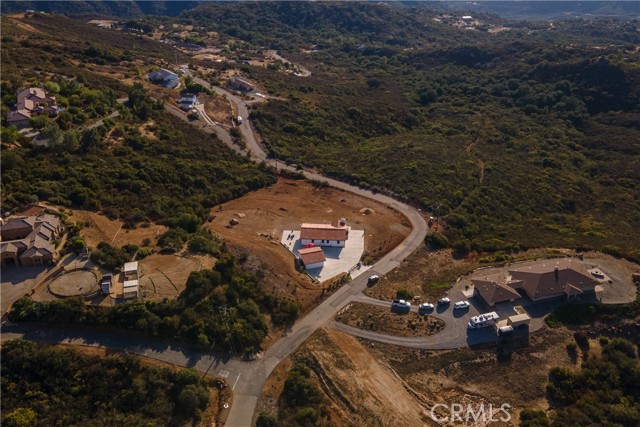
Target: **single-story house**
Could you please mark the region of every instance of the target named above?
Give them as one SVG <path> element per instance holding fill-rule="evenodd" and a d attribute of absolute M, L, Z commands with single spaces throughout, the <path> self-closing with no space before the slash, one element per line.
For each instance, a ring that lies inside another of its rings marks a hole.
<path fill-rule="evenodd" d="M 228 87 L 234 90 L 245 92 L 250 92 L 254 90 L 254 85 L 248 81 L 242 78 L 235 76 L 233 76 L 228 80 L 227 85 Z"/>
<path fill-rule="evenodd" d="M 139 279 L 139 265 L 138 261 L 134 261 L 132 262 L 128 262 L 124 264 L 123 272 L 125 277 L 125 280 L 135 280 Z"/>
<path fill-rule="evenodd" d="M 123 298 L 126 299 L 133 298 L 137 298 L 138 296 L 138 292 L 139 288 L 137 279 L 133 280 L 125 280 L 123 286 Z"/>
<path fill-rule="evenodd" d="M 562 259 L 558 260 L 552 260 L 542 263 L 509 271 L 512 278 L 523 282 L 522 287 L 529 298 L 535 301 L 561 296 L 565 296 L 569 298 L 588 292 L 595 292 L 595 288 L 599 283 L 587 270 L 585 266 L 575 260 L 569 259 Z"/>
<path fill-rule="evenodd" d="M 53 215 L 45 214 L 40 216 L 21 217 L 11 218 L 0 229 L 0 235 L 2 239 L 0 246 L 0 258 L 2 267 L 15 266 L 29 266 L 44 265 L 53 261 L 55 250 L 55 241 L 62 233 L 63 229 L 60 219 Z"/>
<path fill-rule="evenodd" d="M 107 295 L 110 293 L 112 284 L 113 278 L 112 274 L 104 274 L 100 281 L 100 286 L 102 293 L 102 294 Z"/>
<path fill-rule="evenodd" d="M 180 77 L 175 73 L 163 68 L 159 68 L 149 73 L 148 77 L 151 82 L 159 84 L 166 88 L 172 89 L 177 88 L 180 84 Z"/>
<path fill-rule="evenodd" d="M 345 243 L 348 238 L 349 229 L 346 224 L 346 220 L 343 219 L 332 224 L 321 224 L 303 223 L 301 226 L 301 235 L 300 233 L 301 244 L 304 246 L 311 244 L 321 246 L 345 247 Z"/>
<path fill-rule="evenodd" d="M 595 287 L 599 283 L 588 271 L 584 265 L 572 259 L 561 259 L 557 260 L 551 260 L 511 270 L 506 274 L 497 274 L 478 279 L 472 279 L 476 293 L 490 306 L 500 302 L 508 301 L 512 302 L 520 296 L 518 290 L 522 290 L 531 300 L 536 301 L 557 297 L 572 298 L 587 292 L 595 292 Z"/>
<path fill-rule="evenodd" d="M 311 247 L 298 250 L 299 255 L 302 262 L 307 270 L 310 269 L 319 268 L 323 267 L 326 260 L 322 248 L 319 246 L 315 246 Z"/>
<path fill-rule="evenodd" d="M 42 114 L 47 114 L 52 117 L 56 115 L 59 110 L 56 98 L 48 96 L 43 88 L 35 87 L 30 87 L 17 91 L 17 102 L 14 110 L 8 113 L 7 118 L 8 123 L 17 127 L 25 127 L 29 125 L 29 120 L 32 116 Z"/>
<path fill-rule="evenodd" d="M 180 94 L 182 95 L 178 98 L 177 102 L 180 106 L 180 108 L 187 111 L 194 107 L 198 102 L 197 97 L 195 94 L 187 93 L 183 94 Z"/>

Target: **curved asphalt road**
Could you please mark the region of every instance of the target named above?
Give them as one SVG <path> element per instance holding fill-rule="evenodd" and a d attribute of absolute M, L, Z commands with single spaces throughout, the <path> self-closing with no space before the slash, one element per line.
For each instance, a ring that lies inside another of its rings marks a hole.
<path fill-rule="evenodd" d="M 297 322 L 288 333 L 269 348 L 261 359 L 249 362 L 185 351 L 179 348 L 137 337 L 132 340 L 128 336 L 115 335 L 113 331 L 100 332 L 87 330 L 72 332 L 68 329 L 45 325 L 11 325 L 3 327 L 2 339 L 22 337 L 34 340 L 106 347 L 141 355 L 196 369 L 204 372 L 209 368 L 213 374 L 228 375 L 227 380 L 234 389 L 233 402 L 225 425 L 231 427 L 251 427 L 258 399 L 268 376 L 278 364 L 308 338 L 318 328 L 328 323 L 337 311 L 360 295 L 367 285 L 368 275 L 361 275 L 337 291 L 302 319 Z M 330 186 L 364 196 L 386 204 L 404 214 L 412 224 L 412 231 L 403 242 L 371 267 L 371 274 L 383 275 L 399 266 L 401 262 L 423 243 L 427 231 L 427 227 L 420 213 L 414 208 L 382 194 L 376 194 L 324 176 L 314 172 L 303 171 L 308 179 L 326 181 Z M 269 161 L 268 157 L 258 143 L 250 124 L 245 100 L 218 87 L 212 87 L 214 91 L 225 96 L 236 104 L 243 122 L 239 127 L 253 161 Z M 233 144 L 226 130 L 219 126 L 204 126 L 203 131 L 210 133 L 216 132 L 219 138 L 237 152 L 243 152 L 238 146 Z M 184 113 L 168 106 L 167 111 L 186 120 Z M 193 80 L 208 87 L 208 82 L 193 76 Z"/>

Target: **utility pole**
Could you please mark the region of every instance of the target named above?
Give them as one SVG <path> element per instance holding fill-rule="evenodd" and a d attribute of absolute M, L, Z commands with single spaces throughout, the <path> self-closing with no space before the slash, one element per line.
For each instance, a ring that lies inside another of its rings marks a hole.
<path fill-rule="evenodd" d="M 203 378 L 206 377 L 206 376 L 216 360 L 213 356 L 213 354 L 212 355 L 212 360 L 209 366 L 205 372 L 203 374 Z M 212 344 L 209 352 L 212 353 L 213 353 L 213 347 L 214 349 L 215 344 L 215 340 Z"/>
<path fill-rule="evenodd" d="M 235 348 L 226 316 L 227 314 L 227 307 L 225 306 L 219 306 L 219 311 L 224 325 L 227 333 L 227 338 L 231 347 L 231 349 L 235 357 L 237 358 L 237 353 Z"/>
<path fill-rule="evenodd" d="M 241 337 L 239 333 L 234 329 L 234 331 L 244 354 L 245 351 L 245 347 Z M 232 310 L 228 310 L 229 316 L 234 324 L 238 321 L 237 320 Z"/>

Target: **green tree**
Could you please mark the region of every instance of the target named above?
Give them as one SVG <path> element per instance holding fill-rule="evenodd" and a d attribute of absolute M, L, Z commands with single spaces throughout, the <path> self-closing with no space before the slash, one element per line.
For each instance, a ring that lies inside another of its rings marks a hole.
<path fill-rule="evenodd" d="M 37 414 L 32 409 L 28 408 L 18 408 L 7 414 L 3 421 L 3 425 L 7 427 L 31 427 L 35 425 L 37 418 Z"/>

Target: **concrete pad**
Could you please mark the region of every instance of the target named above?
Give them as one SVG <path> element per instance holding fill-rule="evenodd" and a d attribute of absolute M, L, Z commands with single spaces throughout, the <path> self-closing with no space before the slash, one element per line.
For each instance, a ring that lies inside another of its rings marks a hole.
<path fill-rule="evenodd" d="M 346 273 L 351 271 L 351 276 L 356 277 L 366 271 L 368 267 L 361 266 L 361 269 L 356 268 L 361 258 L 364 251 L 364 230 L 356 230 L 350 229 L 348 238 L 345 243 L 345 247 L 322 247 L 326 260 L 323 267 L 307 270 L 307 274 L 321 282 L 327 280 L 338 275 Z M 298 250 L 303 248 L 300 239 L 300 230 L 284 230 L 281 240 L 282 244 L 293 253 L 296 257 L 299 256 Z"/>

